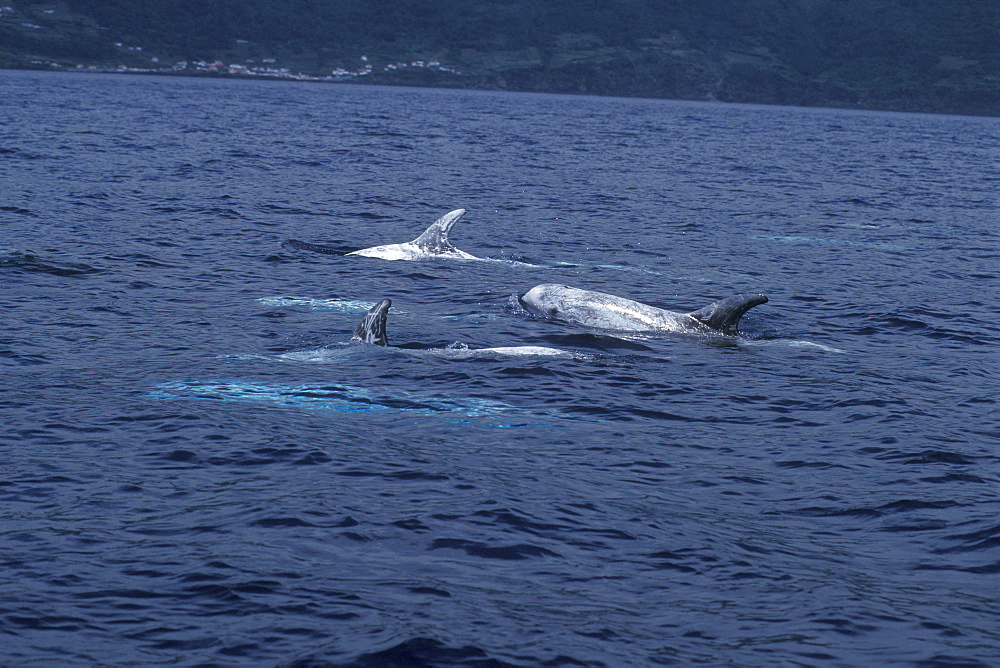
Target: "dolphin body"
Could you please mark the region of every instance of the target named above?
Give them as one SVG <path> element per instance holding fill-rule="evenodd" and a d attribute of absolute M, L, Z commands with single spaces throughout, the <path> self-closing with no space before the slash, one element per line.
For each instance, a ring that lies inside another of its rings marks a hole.
<path fill-rule="evenodd" d="M 509 356 L 572 357 L 571 353 L 559 349 L 536 346 L 506 346 L 502 347 L 482 348 L 473 349 L 463 348 L 424 349 L 418 352 L 444 357 L 461 358 L 496 355 Z M 351 340 L 380 346 L 388 346 L 386 326 L 388 311 L 391 305 L 391 299 L 383 299 L 371 308 L 358 325 Z"/>
<path fill-rule="evenodd" d="M 531 289 L 519 300 L 528 310 L 540 315 L 591 328 L 630 332 L 713 332 L 737 336 L 739 320 L 746 311 L 753 307 L 767 302 L 768 298 L 762 294 L 740 294 L 732 296 L 690 313 L 680 313 L 662 309 L 610 294 L 555 284 L 540 284 Z"/>
<path fill-rule="evenodd" d="M 389 260 L 417 260 L 438 257 L 467 260 L 476 260 L 480 259 L 457 248 L 449 242 L 448 235 L 455 223 L 467 213 L 466 209 L 456 209 L 444 215 L 434 222 L 418 237 L 410 242 L 377 246 L 356 251 L 346 254 Z"/>

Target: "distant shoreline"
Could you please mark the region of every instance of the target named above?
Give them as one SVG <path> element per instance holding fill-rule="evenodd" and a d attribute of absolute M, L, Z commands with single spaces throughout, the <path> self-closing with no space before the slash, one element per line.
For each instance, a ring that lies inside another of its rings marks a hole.
<path fill-rule="evenodd" d="M 700 101 L 995 117 L 1000 116 L 1000 7 L 997 3 L 909 2 L 846 3 L 836 0 L 720 0 L 711 3 L 635 2 L 574 3 L 569 0 L 461 0 L 396 5 L 359 0 L 325 3 L 297 0 L 282 3 L 248 0 L 184 7 L 170 0 L 115 4 L 100 0 L 45 4 L 0 3 L 0 68 L 71 71 L 390 85 Z"/>
<path fill-rule="evenodd" d="M 24 65 L 20 66 L 0 66 L 0 70 L 72 74 L 145 76 L 248 81 L 400 87 L 541 94 L 591 97 L 662 100 L 685 102 L 736 104 L 813 109 L 833 109 L 847 111 L 861 111 L 990 118 L 1000 118 L 1000 110 L 992 114 L 954 110 L 942 110 L 871 106 L 843 103 L 796 104 L 788 102 L 773 102 L 749 100 L 724 100 L 709 98 L 675 97 L 621 93 L 583 92 L 515 88 L 497 85 L 485 85 L 477 79 L 472 85 L 464 85 L 457 81 L 453 84 L 448 82 L 388 81 L 377 75 L 355 78 L 320 77 L 302 74 L 284 77 L 216 72 L 121 69 L 52 67 Z"/>

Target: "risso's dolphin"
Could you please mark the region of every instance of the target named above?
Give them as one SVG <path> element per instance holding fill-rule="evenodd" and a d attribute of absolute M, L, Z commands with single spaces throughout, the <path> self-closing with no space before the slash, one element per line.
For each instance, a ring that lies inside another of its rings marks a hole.
<path fill-rule="evenodd" d="M 671 331 L 716 332 L 732 335 L 738 334 L 737 326 L 742 315 L 751 308 L 769 301 L 763 294 L 741 294 L 732 296 L 690 313 L 673 312 L 610 294 L 555 284 L 542 284 L 534 287 L 519 300 L 529 310 L 540 315 L 592 328 L 617 331 L 643 332 L 650 331 Z"/>
<path fill-rule="evenodd" d="M 449 242 L 448 235 L 455 223 L 466 214 L 466 209 L 456 209 L 446 214 L 434 222 L 418 237 L 410 242 L 377 246 L 352 252 L 347 254 L 389 260 L 415 260 L 438 257 L 467 260 L 476 260 L 481 259 L 458 249 Z"/>
<path fill-rule="evenodd" d="M 480 348 L 453 347 L 420 349 L 405 349 L 409 352 L 428 354 L 442 357 L 461 358 L 484 356 L 521 356 L 544 357 L 572 357 L 571 353 L 557 349 L 538 346 L 506 346 L 502 347 Z M 386 327 L 388 312 L 391 305 L 391 299 L 383 299 L 368 311 L 355 330 L 352 340 L 380 346 L 388 346 Z"/>
<path fill-rule="evenodd" d="M 382 346 L 388 346 L 388 341 L 386 331 L 386 326 L 388 311 L 391 305 L 391 299 L 382 299 L 368 311 L 356 328 L 352 340 Z"/>

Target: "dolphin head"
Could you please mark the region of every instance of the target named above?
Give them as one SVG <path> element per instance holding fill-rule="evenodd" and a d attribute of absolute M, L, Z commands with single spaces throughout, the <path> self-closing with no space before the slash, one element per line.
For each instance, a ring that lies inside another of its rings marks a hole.
<path fill-rule="evenodd" d="M 532 288 L 519 298 L 519 302 L 526 310 L 545 317 L 558 317 L 564 309 L 565 292 L 573 289 L 568 286 L 555 284 L 540 284 Z"/>
<path fill-rule="evenodd" d="M 386 330 L 387 313 L 391 305 L 391 299 L 382 299 L 373 307 L 366 314 L 355 330 L 352 340 L 382 346 L 388 346 Z"/>

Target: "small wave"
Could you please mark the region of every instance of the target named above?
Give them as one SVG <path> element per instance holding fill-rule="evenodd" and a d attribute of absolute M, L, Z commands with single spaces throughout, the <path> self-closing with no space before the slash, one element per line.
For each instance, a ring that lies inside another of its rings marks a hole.
<path fill-rule="evenodd" d="M 312 211 L 298 207 L 288 206 L 284 206 L 276 204 L 260 204 L 256 208 L 264 213 L 273 214 L 296 215 L 304 215 L 315 216 L 324 215 L 323 213 Z"/>
<path fill-rule="evenodd" d="M 654 275 L 663 275 L 663 272 L 659 271 L 640 265 L 599 264 L 594 265 L 589 264 L 560 261 L 549 266 L 563 268 L 600 269 L 607 269 L 617 271 Z"/>
<path fill-rule="evenodd" d="M 823 238 L 795 235 L 750 235 L 750 238 L 755 240 L 772 241 L 782 243 L 789 243 L 823 245 L 843 245 L 872 248 L 884 250 L 906 250 L 907 247 L 897 244 L 882 242 L 871 242 Z"/>
<path fill-rule="evenodd" d="M 241 212 L 231 207 L 209 206 L 202 206 L 191 209 L 194 213 L 216 218 L 220 218 L 232 220 L 242 220 L 247 218 Z"/>
<path fill-rule="evenodd" d="M 1000 524 L 987 526 L 979 530 L 945 536 L 945 539 L 954 544 L 949 546 L 936 549 L 935 553 L 941 554 L 969 552 L 992 551 L 1000 547 Z"/>
<path fill-rule="evenodd" d="M 30 273 L 41 273 L 67 277 L 93 274 L 101 272 L 101 269 L 85 263 L 61 261 L 49 258 L 42 258 L 30 252 L 15 251 L 6 253 L 0 253 L 0 272 L 7 271 Z"/>
<path fill-rule="evenodd" d="M 505 545 L 492 545 L 479 542 L 456 538 L 438 538 L 432 544 L 430 549 L 454 549 L 463 551 L 470 556 L 490 559 L 513 560 L 521 560 L 539 557 L 560 557 L 558 553 L 543 547 L 524 543 Z"/>
<path fill-rule="evenodd" d="M 33 217 L 37 217 L 37 214 L 30 210 L 15 206 L 0 206 L 0 211 L 22 215 L 28 215 Z"/>
<path fill-rule="evenodd" d="M 42 365 L 52 363 L 49 359 L 42 355 L 36 354 L 31 354 L 15 352 L 11 350 L 6 350 L 0 349 L 0 360 L 5 361 L 10 359 L 13 363 L 21 366 Z"/>
<path fill-rule="evenodd" d="M 0 155 L 12 156 L 14 158 L 29 160 L 51 159 L 53 156 L 29 152 L 21 149 L 2 147 L 0 147 Z"/>
<path fill-rule="evenodd" d="M 905 313 L 880 315 L 870 319 L 876 331 L 894 330 L 908 334 L 916 335 L 938 340 L 950 341 L 970 345 L 983 345 L 988 343 L 988 338 L 978 332 L 962 330 L 970 325 L 970 321 L 966 319 L 960 322 L 954 319 L 939 325 L 932 324 L 931 319 L 941 317 L 931 313 L 912 310 Z"/>
<path fill-rule="evenodd" d="M 357 248 L 345 248 L 328 246 L 316 244 L 295 239 L 288 239 L 281 244 L 283 248 L 298 250 L 303 250 L 322 254 L 335 255 L 344 255 L 351 251 L 358 250 Z"/>
<path fill-rule="evenodd" d="M 442 665 L 492 666 L 508 665 L 492 657 L 482 649 L 474 646 L 450 647 L 432 638 L 414 637 L 389 648 L 361 654 L 353 658 L 349 665 L 366 666 L 419 666 Z M 292 665 L 313 665 L 314 661 L 321 657 L 310 657 L 301 662 Z M 569 660 L 564 665 L 574 664 L 584 665 L 581 661 Z M 538 664 L 543 664 L 539 659 Z"/>

